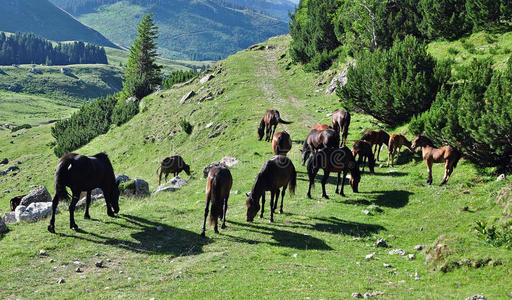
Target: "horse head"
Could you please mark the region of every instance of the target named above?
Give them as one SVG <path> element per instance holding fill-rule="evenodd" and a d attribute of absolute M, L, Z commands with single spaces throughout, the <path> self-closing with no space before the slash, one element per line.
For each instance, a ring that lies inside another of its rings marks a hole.
<path fill-rule="evenodd" d="M 354 193 L 358 193 L 358 187 L 361 177 L 361 175 L 359 169 L 359 165 L 354 160 L 352 163 L 352 161 L 348 163 L 348 165 L 350 172 L 351 176 L 350 180 L 350 184 Z"/>
<path fill-rule="evenodd" d="M 417 148 L 418 147 L 432 146 L 433 148 L 433 144 L 431 140 L 425 136 L 420 134 L 417 134 L 412 144 L 412 148 L 413 150 Z"/>
<path fill-rule="evenodd" d="M 120 193 L 119 188 L 120 180 L 118 179 L 116 179 L 115 183 L 114 183 L 111 195 L 111 197 L 105 197 L 105 200 L 109 202 L 109 203 L 112 207 L 114 211 L 114 213 L 118 213 L 120 211 L 119 204 L 119 199 Z"/>
<path fill-rule="evenodd" d="M 262 119 L 259 126 L 257 131 L 258 133 L 258 140 L 261 141 L 264 135 L 265 124 L 264 119 Z"/>
<path fill-rule="evenodd" d="M 259 201 L 259 199 L 255 199 L 253 198 L 253 194 L 252 192 L 250 193 L 246 193 L 247 198 L 248 197 L 246 201 L 247 210 L 246 219 L 248 222 L 252 222 L 257 214 L 260 208 Z"/>

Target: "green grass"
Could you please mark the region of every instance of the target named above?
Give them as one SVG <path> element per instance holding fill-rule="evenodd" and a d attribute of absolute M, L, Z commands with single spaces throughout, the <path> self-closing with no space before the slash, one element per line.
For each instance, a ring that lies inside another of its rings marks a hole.
<path fill-rule="evenodd" d="M 307 184 L 306 169 L 300 165 L 300 144 L 315 121 L 330 122 L 326 114 L 340 106 L 336 96 L 324 96 L 324 85 L 317 91 L 317 76 L 294 66 L 286 71 L 288 57 L 278 59 L 287 49 L 288 37 L 278 37 L 266 42 L 277 48 L 266 51 L 243 51 L 221 62 L 222 71 L 202 88 L 198 81 L 151 95 L 142 101 L 142 112 L 129 122 L 97 138 L 77 152 L 86 154 L 107 151 L 117 173 L 146 179 L 153 191 L 157 185 L 156 170 L 162 157 L 179 153 L 191 167 L 194 177 L 181 191 L 142 199 L 122 198 L 120 216 L 113 219 L 106 216 L 104 203 L 94 203 L 91 212 L 93 220 L 82 220 L 82 212 L 77 213 L 77 223 L 85 232 L 79 233 L 69 230 L 68 212 L 60 204 L 63 213 L 57 216 L 55 236 L 46 231 L 47 222 L 13 225 L 10 232 L 0 237 L 0 276 L 2 298 L 150 298 L 281 299 L 286 298 L 333 299 L 350 299 L 353 292 L 381 291 L 384 299 L 461 299 L 481 293 L 489 299 L 506 299 L 512 290 L 510 250 L 492 247 L 479 239 L 473 229 L 476 220 L 494 221 L 501 216 L 501 208 L 492 204 L 497 190 L 510 184 L 510 180 L 496 182 L 492 176 L 482 175 L 468 162 L 461 161 L 446 186 L 426 185 L 426 168 L 419 155 L 400 154 L 396 168 L 377 168 L 375 175 L 363 174 L 358 195 L 346 187 L 344 198 L 334 194 L 334 186 L 328 183 L 327 190 L 331 200 L 320 199 L 321 189 L 318 181 L 311 200 L 306 198 Z M 245 222 L 245 197 L 263 163 L 272 156 L 270 144 L 257 141 L 256 128 L 265 109 L 277 108 L 284 119 L 295 123 L 279 126 L 279 130 L 287 129 L 295 142 L 290 155 L 299 173 L 297 195 L 292 198 L 285 196 L 284 215 L 276 215 L 274 224 L 268 223 L 268 203 L 264 219 L 256 219 L 254 223 Z M 15 176 L 0 177 L 0 187 L 11 192 L 0 194 L 0 210 L 7 210 L 9 197 L 27 192 L 30 185 L 45 184 L 53 194 L 52 182 L 57 159 L 47 144 L 51 139 L 48 125 L 27 130 L 24 135 L 12 139 L 7 132 L 0 131 L 0 154 L 15 162 L 21 159 L 20 172 Z M 206 240 L 200 237 L 205 202 L 202 168 L 226 155 L 236 156 L 242 162 L 231 169 L 234 179 L 227 217 L 228 228 L 217 235 L 208 227 Z M 445 273 L 433 270 L 437 265 L 426 263 L 426 253 L 412 250 L 416 244 L 432 245 L 440 239 L 452 251 L 439 264 L 466 259 L 473 261 L 489 258 L 502 264 L 477 268 L 464 266 Z M 350 128 L 349 145 L 359 138 L 365 129 L 376 128 L 374 119 L 355 113 Z M 397 247 L 417 255 L 415 260 L 389 255 L 388 251 Z M 205 128 L 210 121 L 225 127 L 225 132 L 214 138 L 207 138 L 215 126 Z M 196 104 L 197 100 L 209 91 L 215 94 L 223 88 L 222 93 L 213 100 Z M 184 118 L 194 126 L 191 136 L 182 131 L 179 123 Z M 200 94 L 181 106 L 177 102 L 192 89 Z M 378 205 L 384 212 L 369 216 L 362 213 L 370 205 Z M 443 165 L 434 166 L 434 184 L 442 179 Z M 392 248 L 375 248 L 372 243 L 383 237 Z M 84 273 L 75 273 L 77 260 L 83 263 Z M 95 268 L 94 262 L 103 259 L 107 268 Z M 365 256 L 375 251 L 375 259 L 366 262 Z M 38 256 L 40 248 L 47 251 L 48 257 Z M 408 133 L 405 127 L 388 131 Z M 64 278 L 66 282 L 58 286 L 57 278 Z M 420 280 L 413 280 L 417 271 Z"/>

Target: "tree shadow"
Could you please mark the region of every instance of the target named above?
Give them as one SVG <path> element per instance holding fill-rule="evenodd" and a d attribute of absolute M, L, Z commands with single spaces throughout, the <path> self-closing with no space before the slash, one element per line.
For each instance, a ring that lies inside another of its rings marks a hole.
<path fill-rule="evenodd" d="M 376 172 L 369 175 L 379 176 L 383 176 L 398 177 L 402 177 L 408 175 L 408 173 L 395 171 L 390 171 L 392 172 L 386 171 L 388 172 Z"/>
<path fill-rule="evenodd" d="M 320 223 L 315 223 L 311 228 L 318 231 L 334 233 L 335 234 L 341 234 L 353 236 L 358 237 L 363 237 L 372 235 L 380 232 L 381 231 L 386 231 L 386 228 L 380 225 L 374 224 L 368 224 L 343 220 L 335 217 L 328 218 L 313 218 L 314 220 L 321 221 Z"/>
<path fill-rule="evenodd" d="M 261 242 L 243 238 L 233 237 L 237 240 L 252 244 L 259 243 L 265 243 L 274 246 L 285 247 L 303 250 L 313 249 L 318 250 L 334 250 L 320 239 L 310 236 L 276 228 L 282 224 L 268 224 L 271 226 L 262 226 L 252 223 L 242 223 L 234 221 L 228 221 L 230 223 L 243 227 L 252 232 L 271 236 L 275 242 Z"/>
<path fill-rule="evenodd" d="M 407 205 L 409 201 L 409 197 L 414 194 L 404 190 L 395 190 L 393 191 L 389 191 L 381 192 L 376 198 L 373 203 L 379 206 L 394 208 L 401 208 Z"/>
<path fill-rule="evenodd" d="M 95 233 L 86 231 L 82 229 L 76 234 L 57 233 L 58 236 L 80 239 L 89 242 L 112 246 L 137 253 L 152 254 L 163 254 L 177 256 L 186 256 L 199 254 L 203 252 L 203 246 L 212 242 L 212 239 L 201 237 L 198 233 L 174 227 L 169 226 L 165 224 L 130 215 L 122 214 L 117 217 L 125 221 L 130 225 L 112 221 L 107 222 L 135 231 L 131 236 L 134 241 L 105 236 Z"/>

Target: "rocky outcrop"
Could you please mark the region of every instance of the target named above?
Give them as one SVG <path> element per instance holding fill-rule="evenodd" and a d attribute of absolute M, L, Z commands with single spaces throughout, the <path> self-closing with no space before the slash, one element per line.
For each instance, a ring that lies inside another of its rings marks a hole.
<path fill-rule="evenodd" d="M 51 202 L 52 200 L 51 196 L 47 189 L 43 186 L 40 186 L 35 189 L 29 192 L 26 196 L 21 199 L 20 205 L 27 207 L 28 206 L 33 203 L 44 202 Z"/>
<path fill-rule="evenodd" d="M 215 77 L 213 74 L 209 74 L 200 79 L 200 83 L 203 84 L 209 81 Z"/>
<path fill-rule="evenodd" d="M 28 206 L 20 205 L 16 208 L 15 215 L 17 221 L 19 222 L 24 221 L 22 222 L 32 223 L 37 222 L 50 216 L 52 212 L 52 202 L 34 202 Z M 57 207 L 57 213 L 61 213 L 60 212 Z"/>
<path fill-rule="evenodd" d="M 181 100 L 180 101 L 180 105 L 182 105 L 189 99 L 196 95 L 197 94 L 193 91 L 190 91 L 190 92 L 183 96 Z"/>
<path fill-rule="evenodd" d="M 3 217 L 3 221 L 7 224 L 12 224 L 17 223 L 16 216 L 15 217 L 15 212 L 6 212 Z"/>
<path fill-rule="evenodd" d="M 214 162 L 210 164 L 203 169 L 203 177 L 207 179 L 210 169 L 211 169 L 215 167 L 225 167 L 229 168 L 239 163 L 240 163 L 240 161 L 234 157 L 228 156 L 226 156 L 217 162 Z"/>
<path fill-rule="evenodd" d="M 4 233 L 8 231 L 8 229 L 3 219 L 0 219 L 0 233 Z"/>
<path fill-rule="evenodd" d="M 123 195 L 132 196 L 142 197 L 151 195 L 150 194 L 149 189 L 149 185 L 145 180 L 137 178 L 133 179 L 135 180 L 130 180 L 123 183 L 119 186 L 120 190 Z"/>
<path fill-rule="evenodd" d="M 331 94 L 335 92 L 338 87 L 338 84 L 341 88 L 342 87 L 347 84 L 348 80 L 348 71 L 350 67 L 355 66 L 353 65 L 355 64 L 351 63 L 347 65 L 347 67 L 342 70 L 339 74 L 335 75 L 331 82 L 328 86 L 325 92 L 325 94 Z"/>
<path fill-rule="evenodd" d="M 187 184 L 187 182 L 188 181 L 178 176 L 173 178 L 166 183 L 158 187 L 154 192 L 155 194 L 161 192 L 173 192 L 178 190 L 182 188 L 183 185 Z"/>

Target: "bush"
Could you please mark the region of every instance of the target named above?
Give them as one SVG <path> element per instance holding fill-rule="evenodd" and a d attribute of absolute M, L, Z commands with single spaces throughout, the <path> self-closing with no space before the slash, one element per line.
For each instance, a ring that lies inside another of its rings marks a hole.
<path fill-rule="evenodd" d="M 118 126 L 120 126 L 128 121 L 138 114 L 139 110 L 139 106 L 137 102 L 133 102 L 125 103 L 121 100 L 115 107 L 113 111 L 112 122 Z"/>
<path fill-rule="evenodd" d="M 480 61 L 473 61 L 469 67 L 458 72 L 458 84 L 451 87 L 443 87 L 437 96 L 429 111 L 413 119 L 409 128 L 415 133 L 423 132 L 439 144 L 446 143 L 456 146 L 461 149 L 465 156 L 474 163 L 483 167 L 497 167 L 501 170 L 510 170 L 512 166 L 512 138 L 510 128 L 512 121 L 512 63 L 508 63 L 505 72 L 493 71 L 491 59 Z"/>
<path fill-rule="evenodd" d="M 178 71 L 173 72 L 167 77 L 162 81 L 162 86 L 167 89 L 178 83 L 186 82 L 187 81 L 197 76 L 199 74 L 193 70 L 185 71 L 180 71 L 182 70 Z"/>
<path fill-rule="evenodd" d="M 390 125 L 398 125 L 410 120 L 416 114 L 426 111 L 430 106 L 439 88 L 450 76 L 450 64 L 444 62 L 437 65 L 432 57 L 427 53 L 425 44 L 419 42 L 413 36 L 408 36 L 402 41 L 396 41 L 390 50 L 377 50 L 372 53 L 368 51 L 364 51 L 356 55 L 357 65 L 349 68 L 348 75 L 348 83 L 337 92 L 340 99 L 349 109 L 359 109 L 371 115 L 380 121 Z"/>
<path fill-rule="evenodd" d="M 448 48 L 448 53 L 452 55 L 457 55 L 459 52 L 459 50 L 453 47 L 449 47 L 451 48 Z"/>
<path fill-rule="evenodd" d="M 419 0 L 419 9 L 423 17 L 419 27 L 421 32 L 431 40 L 441 37 L 450 40 L 454 40 L 471 31 L 473 25 L 466 18 L 465 0 Z"/>
<path fill-rule="evenodd" d="M 183 131 L 189 135 L 191 134 L 193 130 L 193 126 L 189 122 L 185 120 L 181 120 L 180 123 L 180 125 Z"/>
<path fill-rule="evenodd" d="M 33 127 L 29 124 L 22 124 L 24 125 L 17 126 L 12 128 L 11 131 L 11 132 L 15 132 L 20 130 L 23 129 L 29 129 Z"/>
<path fill-rule="evenodd" d="M 494 225 L 489 225 L 484 221 L 477 221 L 474 228 L 480 238 L 495 247 L 499 247 L 504 246 L 507 248 L 512 248 L 512 228 L 510 224 L 502 226 L 502 229 L 498 228 Z"/>

